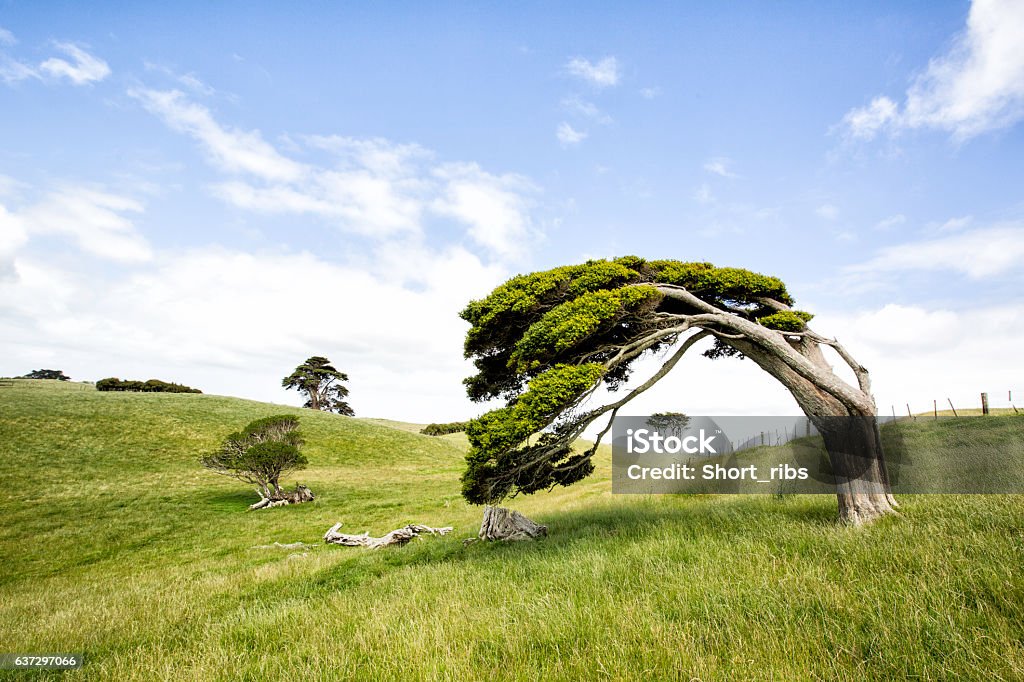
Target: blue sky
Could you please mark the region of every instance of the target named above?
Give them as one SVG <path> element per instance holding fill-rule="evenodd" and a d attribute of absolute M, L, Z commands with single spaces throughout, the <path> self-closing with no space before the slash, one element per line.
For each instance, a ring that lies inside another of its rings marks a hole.
<path fill-rule="evenodd" d="M 838 337 L 873 370 L 879 407 L 910 401 L 924 410 L 934 398 L 969 403 L 983 390 L 1002 397 L 1022 385 L 1018 357 L 1024 323 L 1021 267 L 1024 262 L 1024 5 L 1006 0 L 965 3 L 650 3 L 640 6 L 587 3 L 310 4 L 301 9 L 246 3 L 151 5 L 0 2 L 0 375 L 55 365 L 78 379 L 160 377 L 220 393 L 281 402 L 298 400 L 279 389 L 280 378 L 309 354 L 326 354 L 351 375 L 352 401 L 359 414 L 427 421 L 462 418 L 480 411 L 461 395 L 461 306 L 517 272 L 626 253 L 747 267 L 783 277 L 803 306 L 817 313 L 817 331 Z M 745 363 L 687 359 L 665 386 L 644 396 L 637 409 L 682 409 L 690 413 L 791 412 L 796 408 L 783 390 Z"/>

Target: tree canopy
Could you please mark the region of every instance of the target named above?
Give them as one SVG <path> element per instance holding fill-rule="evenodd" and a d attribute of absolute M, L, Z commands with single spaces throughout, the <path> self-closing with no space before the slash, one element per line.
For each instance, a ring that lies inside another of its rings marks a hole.
<path fill-rule="evenodd" d="M 283 379 L 282 386 L 287 389 L 295 389 L 308 397 L 304 407 L 323 411 L 333 412 L 348 416 L 354 416 L 354 411 L 345 400 L 350 391 L 342 383 L 348 381 L 348 376 L 334 367 L 327 358 L 320 356 L 313 356 L 297 367 L 293 373 Z"/>
<path fill-rule="evenodd" d="M 300 451 L 304 441 L 299 429 L 299 418 L 292 415 L 278 415 L 254 420 L 241 431 L 228 435 L 215 451 L 201 458 L 201 463 L 211 470 L 258 486 L 261 497 L 272 499 L 281 495 L 279 479 L 285 472 L 303 469 L 308 461 Z"/>
<path fill-rule="evenodd" d="M 662 378 L 695 343 L 710 336 L 714 343 L 703 353 L 710 358 L 748 357 L 783 383 L 812 420 L 818 417 L 875 415 L 867 372 L 837 343 L 808 329 L 812 314 L 793 308 L 794 301 L 781 279 L 739 268 L 718 267 L 710 263 L 646 259 L 630 256 L 609 260 L 597 260 L 514 277 L 482 299 L 470 302 L 460 316 L 470 324 L 463 349 L 477 371 L 464 381 L 469 397 L 477 402 L 498 398 L 507 404 L 470 422 L 467 431 L 471 446 L 462 480 L 464 496 L 472 503 L 492 503 L 512 494 L 533 492 L 578 481 L 593 471 L 591 459 L 598 444 L 584 452 L 574 452 L 571 445 L 596 418 L 611 414 Z M 638 358 L 674 349 L 656 374 L 617 401 L 590 408 L 587 401 L 601 385 L 614 392 L 625 385 Z M 834 375 L 819 349 L 829 345 L 852 367 L 859 385 L 851 386 Z"/>
<path fill-rule="evenodd" d="M 31 379 L 58 380 L 59 381 L 70 381 L 70 377 L 66 376 L 61 370 L 47 369 L 38 369 L 28 373 L 20 378 Z"/>

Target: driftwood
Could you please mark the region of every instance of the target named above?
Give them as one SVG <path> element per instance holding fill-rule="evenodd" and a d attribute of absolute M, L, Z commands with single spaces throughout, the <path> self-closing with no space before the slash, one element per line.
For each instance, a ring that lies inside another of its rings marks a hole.
<path fill-rule="evenodd" d="M 268 497 L 262 491 L 257 490 L 261 497 L 260 501 L 249 506 L 249 510 L 256 510 L 293 504 L 311 501 L 314 499 L 314 495 L 310 489 L 306 486 L 298 484 L 294 490 L 290 491 L 278 491 L 273 493 Z"/>
<path fill-rule="evenodd" d="M 485 507 L 484 516 L 478 536 L 479 540 L 492 541 L 498 540 L 505 541 L 513 541 L 530 540 L 547 536 L 547 526 L 538 524 L 516 511 L 501 507 L 493 507 L 489 505 Z"/>
<path fill-rule="evenodd" d="M 377 549 L 382 547 L 403 545 L 421 534 L 429 534 L 446 535 L 452 531 L 452 527 L 434 528 L 419 524 L 413 524 L 394 530 L 379 538 L 371 537 L 366 533 L 356 535 L 337 532 L 342 525 L 339 521 L 324 536 L 324 542 L 348 546 L 362 546 Z"/>
<path fill-rule="evenodd" d="M 308 546 L 302 542 L 297 542 L 284 544 L 279 542 L 275 542 L 272 544 L 254 546 L 253 549 L 285 549 L 289 550 L 296 549 L 304 549 Z"/>

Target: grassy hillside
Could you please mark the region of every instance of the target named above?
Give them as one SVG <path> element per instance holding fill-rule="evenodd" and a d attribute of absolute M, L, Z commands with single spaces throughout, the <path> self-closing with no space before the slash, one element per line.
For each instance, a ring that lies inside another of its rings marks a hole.
<path fill-rule="evenodd" d="M 520 545 L 461 544 L 475 533 L 481 510 L 464 505 L 457 491 L 465 441 L 424 436 L 388 424 L 207 395 L 99 393 L 83 385 L 21 381 L 0 391 L 0 459 L 4 464 L 4 494 L 0 499 L 0 640 L 4 651 L 86 651 L 86 667 L 69 673 L 0 673 L 74 679 L 448 679 L 452 680 L 619 679 L 1022 679 L 1024 675 L 1024 505 L 1018 496 L 903 496 L 903 515 L 860 530 L 834 526 L 835 500 L 822 496 L 611 496 L 607 452 L 595 475 L 573 488 L 511 501 L 511 505 L 550 527 L 551 538 Z M 318 495 L 316 503 L 247 513 L 256 495 L 244 485 L 201 470 L 196 458 L 227 433 L 258 417 L 290 410 L 302 415 L 311 466 L 296 476 Z M 455 526 L 455 534 L 378 552 L 318 544 L 323 532 L 338 520 L 351 532 L 381 533 L 409 522 Z M 1009 440 L 1024 437 L 1024 420 L 1000 423 Z M 302 550 L 260 547 L 298 541 L 311 544 Z"/>

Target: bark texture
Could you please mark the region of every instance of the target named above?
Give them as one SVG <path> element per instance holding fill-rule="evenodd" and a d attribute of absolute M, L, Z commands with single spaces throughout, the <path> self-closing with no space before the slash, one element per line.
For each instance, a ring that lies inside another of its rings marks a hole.
<path fill-rule="evenodd" d="M 360 546 L 378 549 L 383 547 L 403 545 L 422 534 L 439 535 L 443 536 L 453 531 L 452 527 L 434 528 L 419 524 L 412 524 L 392 531 L 381 537 L 370 537 L 368 533 L 358 534 L 345 534 L 337 531 L 343 524 L 339 522 L 330 528 L 324 536 L 324 542 L 346 546 Z"/>
<path fill-rule="evenodd" d="M 516 511 L 505 508 L 487 505 L 485 509 L 482 524 L 478 535 L 479 539 L 487 541 L 514 541 L 531 540 L 547 536 L 547 526 L 538 524 Z"/>
<path fill-rule="evenodd" d="M 314 495 L 310 489 L 304 485 L 298 484 L 295 489 L 291 491 L 283 490 L 274 490 L 268 494 L 265 491 L 257 490 L 261 498 L 259 502 L 250 505 L 249 510 L 256 510 L 301 503 L 314 500 Z"/>

